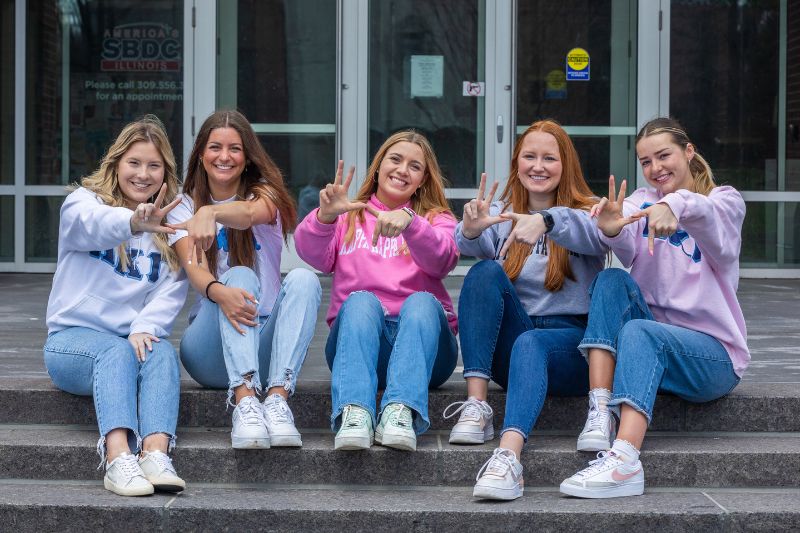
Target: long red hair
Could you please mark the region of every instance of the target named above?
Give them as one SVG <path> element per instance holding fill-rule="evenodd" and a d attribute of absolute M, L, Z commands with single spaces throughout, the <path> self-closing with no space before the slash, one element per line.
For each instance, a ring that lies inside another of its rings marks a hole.
<path fill-rule="evenodd" d="M 554 206 L 560 206 L 578 209 L 588 209 L 598 201 L 585 181 L 577 152 L 571 139 L 564 129 L 556 121 L 545 119 L 533 123 L 517 139 L 512 156 L 510 174 L 500 199 L 516 213 L 528 214 L 528 192 L 524 187 L 519 176 L 519 159 L 525 137 L 532 132 L 543 132 L 552 135 L 556 140 L 562 165 L 562 172 L 559 184 L 555 192 Z M 547 290 L 555 292 L 561 289 L 565 278 L 575 280 L 569 261 L 569 251 L 548 239 L 548 263 L 544 285 Z M 531 252 L 531 246 L 516 242 L 510 246 L 503 268 L 511 281 L 517 280 L 524 264 Z"/>

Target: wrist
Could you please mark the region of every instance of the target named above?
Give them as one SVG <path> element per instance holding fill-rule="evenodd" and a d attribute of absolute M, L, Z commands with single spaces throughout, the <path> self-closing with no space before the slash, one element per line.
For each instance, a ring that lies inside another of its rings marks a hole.
<path fill-rule="evenodd" d="M 479 230 L 477 231 L 471 230 L 463 226 L 462 225 L 462 230 L 461 232 L 463 237 L 464 237 L 468 240 L 473 240 L 477 238 L 483 232 Z"/>
<path fill-rule="evenodd" d="M 333 224 L 336 220 L 338 218 L 337 215 L 332 215 L 324 213 L 320 207 L 316 212 L 316 217 L 318 221 L 324 224 Z"/>
<path fill-rule="evenodd" d="M 553 216 L 546 210 L 540 210 L 537 214 L 541 216 L 546 227 L 545 234 L 549 233 L 553 230 L 555 223 Z"/>
<path fill-rule="evenodd" d="M 224 286 L 224 284 L 218 280 L 214 279 L 207 284 L 205 290 L 205 297 L 213 303 L 217 303 L 218 298 L 216 299 L 212 296 L 215 290 L 219 292 L 219 288 L 216 287 L 216 285 Z"/>

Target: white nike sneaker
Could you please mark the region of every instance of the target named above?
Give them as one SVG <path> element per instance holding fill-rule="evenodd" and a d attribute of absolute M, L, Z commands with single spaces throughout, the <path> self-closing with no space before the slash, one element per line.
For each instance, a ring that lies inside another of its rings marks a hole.
<path fill-rule="evenodd" d="M 523 481 L 522 476 L 523 468 L 513 451 L 502 448 L 496 448 L 490 458 L 479 471 L 473 493 L 473 497 L 485 499 L 504 500 L 515 500 L 523 495 Z"/>
<path fill-rule="evenodd" d="M 265 449 L 270 447 L 270 439 L 262 407 L 257 398 L 253 396 L 247 396 L 241 400 L 236 406 L 232 415 L 232 424 L 231 441 L 233 449 Z"/>
<path fill-rule="evenodd" d="M 293 415 L 285 399 L 280 394 L 272 394 L 265 399 L 263 403 L 264 416 L 269 434 L 271 447 L 302 447 L 301 435 L 295 427 Z"/>
<path fill-rule="evenodd" d="M 448 419 L 461 412 L 459 419 L 450 432 L 449 442 L 453 444 L 482 444 L 494 438 L 493 417 L 493 410 L 489 404 L 471 396 L 466 401 L 453 403 L 447 406 L 443 413 L 443 418 Z M 455 406 L 460 406 L 449 415 L 448 410 Z"/>
<path fill-rule="evenodd" d="M 104 477 L 104 487 L 108 490 L 122 496 L 139 496 L 150 495 L 154 493 L 154 487 L 147 479 L 138 462 L 136 456 L 126 452 L 121 454 L 110 463 L 106 463 L 106 469 Z"/>
<path fill-rule="evenodd" d="M 639 460 L 632 464 L 627 464 L 612 450 L 599 452 L 596 460 L 591 461 L 588 467 L 578 472 L 560 484 L 560 493 L 583 498 L 606 498 L 642 495 L 644 491 L 644 476 L 642 464 Z"/>
<path fill-rule="evenodd" d="M 597 398 L 590 392 L 589 399 L 589 409 L 584 427 L 578 438 L 576 447 L 578 451 L 592 451 L 596 452 L 608 450 L 612 447 L 616 432 L 616 419 L 611 409 L 604 405 L 599 405 Z"/>
<path fill-rule="evenodd" d="M 147 479 L 153 486 L 157 490 L 172 492 L 182 492 L 185 488 L 185 481 L 178 476 L 170 458 L 166 453 L 156 450 L 157 451 L 143 452 L 138 462 Z"/>

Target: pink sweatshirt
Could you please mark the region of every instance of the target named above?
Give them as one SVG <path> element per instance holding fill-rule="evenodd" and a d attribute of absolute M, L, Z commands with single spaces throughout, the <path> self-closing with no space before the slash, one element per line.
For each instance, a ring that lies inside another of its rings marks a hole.
<path fill-rule="evenodd" d="M 653 257 L 649 255 L 646 218 L 626 226 L 616 237 L 608 238 L 601 233 L 601 240 L 606 242 L 624 265 L 631 268 L 631 275 L 640 287 L 655 319 L 659 321 L 705 333 L 715 338 L 726 348 L 737 375 L 742 376 L 750 361 L 744 317 L 736 295 L 739 278 L 739 257 L 741 246 L 741 233 L 745 212 L 745 204 L 739 192 L 730 186 L 715 187 L 708 196 L 683 190 L 661 196 L 656 190 L 640 188 L 624 201 L 624 214 L 629 215 L 651 204 L 664 203 L 668 205 L 678 220 L 679 231 L 668 239 L 656 238 Z"/>
<path fill-rule="evenodd" d="M 379 237 L 377 246 L 372 247 L 372 237 L 376 218 L 366 210 L 364 225 L 356 223 L 354 239 L 349 243 L 344 242 L 347 226 L 347 214 L 340 215 L 334 224 L 325 224 L 319 221 L 316 209 L 309 213 L 295 230 L 294 241 L 299 256 L 310 265 L 323 272 L 333 274 L 330 306 L 326 318 L 330 327 L 344 301 L 351 293 L 362 290 L 372 292 L 381 301 L 388 316 L 398 316 L 405 299 L 415 292 L 425 291 L 432 293 L 443 306 L 453 333 L 457 333 L 457 320 L 450 297 L 441 281 L 456 265 L 459 256 L 454 237 L 456 221 L 450 214 L 438 214 L 431 223 L 423 216 L 417 215 L 400 236 L 392 238 Z M 373 195 L 368 202 L 380 211 L 390 211 Z"/>

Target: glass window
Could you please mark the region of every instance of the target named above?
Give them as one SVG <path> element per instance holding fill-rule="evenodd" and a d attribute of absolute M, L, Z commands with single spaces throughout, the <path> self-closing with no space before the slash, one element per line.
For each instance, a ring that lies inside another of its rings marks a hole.
<path fill-rule="evenodd" d="M 88 0 L 80 2 L 68 2 L 53 0 L 29 0 L 27 17 L 27 183 L 32 185 L 45 184 L 67 184 L 93 171 L 105 150 L 125 124 L 147 113 L 154 113 L 164 122 L 178 160 L 182 152 L 183 68 L 183 1 L 165 0 L 145 2 L 130 0 Z"/>
<path fill-rule="evenodd" d="M 787 82 L 786 95 L 787 111 L 786 162 L 786 190 L 795 191 L 800 191 L 800 62 L 797 58 L 800 58 L 800 2 L 788 2 L 787 23 L 787 51 L 786 56 Z"/>
<path fill-rule="evenodd" d="M 0 0 L 0 185 L 14 184 L 14 161 L 13 157 L 14 151 L 14 85 L 15 81 L 14 72 L 15 63 L 14 58 L 14 0 Z"/>
<path fill-rule="evenodd" d="M 55 263 L 57 258 L 57 246 L 60 209 L 65 197 L 61 196 L 56 197 L 44 196 L 27 196 L 25 200 L 25 262 L 50 262 Z"/>
<path fill-rule="evenodd" d="M 748 202 L 742 235 L 741 268 L 762 267 L 795 268 L 800 268 L 800 203 L 792 202 Z"/>
<path fill-rule="evenodd" d="M 372 0 L 370 4 L 369 71 L 369 131 L 368 162 L 388 136 L 400 129 L 413 128 L 424 134 L 431 142 L 443 172 L 452 187 L 474 188 L 484 167 L 483 160 L 484 133 L 483 98 L 463 96 L 464 82 L 484 81 L 483 57 L 484 53 L 482 23 L 484 16 L 483 3 L 476 0 Z"/>
<path fill-rule="evenodd" d="M 779 0 L 748 2 L 673 0 L 671 6 L 670 59 L 670 113 L 682 123 L 702 154 L 710 163 L 719 182 L 729 184 L 741 190 L 777 190 L 777 173 L 778 141 L 777 128 L 779 68 Z"/>
<path fill-rule="evenodd" d="M 217 5 L 219 41 L 217 83 L 217 107 L 239 108 L 250 121 L 267 151 L 281 169 L 289 187 L 299 204 L 299 216 L 318 206 L 318 189 L 332 179 L 335 168 L 336 62 L 336 2 L 328 0 L 240 0 L 234 3 L 220 0 Z"/>
<path fill-rule="evenodd" d="M 0 196 L 0 262 L 14 262 L 14 196 Z"/>

